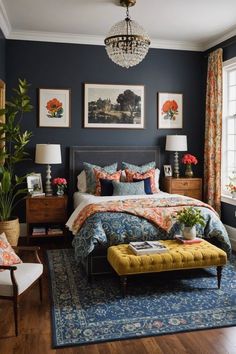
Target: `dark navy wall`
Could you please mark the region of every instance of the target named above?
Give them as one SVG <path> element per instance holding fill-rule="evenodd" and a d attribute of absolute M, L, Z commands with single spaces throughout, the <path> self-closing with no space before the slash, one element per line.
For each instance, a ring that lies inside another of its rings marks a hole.
<path fill-rule="evenodd" d="M 0 80 L 1 78 L 4 82 L 5 80 L 5 58 L 6 54 L 5 47 L 6 41 L 4 36 L 0 28 Z"/>
<path fill-rule="evenodd" d="M 6 50 L 7 70 L 7 86 L 9 94 L 9 89 L 16 86 L 18 77 L 25 78 L 31 83 L 30 94 L 35 108 L 33 113 L 28 114 L 23 121 L 23 128 L 33 131 L 33 136 L 29 148 L 33 159 L 35 144 L 40 143 L 61 143 L 63 153 L 63 165 L 53 165 L 53 175 L 67 176 L 68 166 L 68 147 L 74 145 L 91 145 L 95 146 L 102 145 L 143 145 L 150 146 L 161 145 L 162 163 L 170 163 L 170 155 L 164 151 L 166 134 L 188 134 L 188 151 L 197 156 L 200 162 L 194 167 L 196 175 L 201 176 L 203 169 L 204 117 L 205 83 L 205 65 L 202 53 L 186 51 L 165 50 L 151 49 L 144 61 L 134 68 L 124 69 L 117 66 L 108 58 L 103 46 L 96 46 L 7 40 Z M 118 129 L 83 129 L 83 86 L 84 82 L 89 83 L 120 84 L 140 84 L 145 85 L 145 111 L 146 129 L 142 130 Z M 64 128 L 38 128 L 37 123 L 38 104 L 37 100 L 38 88 L 71 88 L 71 107 L 72 127 L 68 129 Z M 157 130 L 157 92 L 170 92 L 183 93 L 183 109 L 184 125 L 183 129 L 173 130 Z M 28 162 L 24 167 L 24 172 L 34 171 L 44 173 L 44 167 L 36 165 L 32 162 Z"/>

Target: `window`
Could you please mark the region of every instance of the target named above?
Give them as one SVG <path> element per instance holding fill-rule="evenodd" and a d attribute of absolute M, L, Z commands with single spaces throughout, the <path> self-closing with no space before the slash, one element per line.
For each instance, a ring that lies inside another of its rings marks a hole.
<path fill-rule="evenodd" d="M 222 179 L 222 186 L 221 190 L 223 195 L 230 196 L 230 192 L 226 186 L 231 180 L 236 185 L 236 57 L 225 62 L 223 68 L 223 105 L 222 136 Z"/>

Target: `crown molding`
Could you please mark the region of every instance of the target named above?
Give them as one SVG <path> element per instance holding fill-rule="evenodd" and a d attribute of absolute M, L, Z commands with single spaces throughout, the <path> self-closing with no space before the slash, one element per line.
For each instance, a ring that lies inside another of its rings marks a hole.
<path fill-rule="evenodd" d="M 219 44 L 235 36 L 236 36 L 236 28 L 233 28 L 233 29 L 227 32 L 223 35 L 214 40 L 206 42 L 202 44 L 202 47 L 204 51 L 214 47 Z"/>
<path fill-rule="evenodd" d="M 8 39 L 23 40 L 37 41 L 48 42 L 67 43 L 76 44 L 99 45 L 104 45 L 104 38 L 106 37 L 91 35 L 81 35 L 73 34 L 57 33 L 49 32 L 27 31 L 12 31 L 8 37 Z M 197 43 L 194 43 L 182 41 L 158 40 L 153 39 L 150 46 L 151 48 L 166 49 L 183 50 L 198 51 L 202 51 L 202 46 Z"/>
<path fill-rule="evenodd" d="M 8 38 L 11 32 L 11 25 L 9 21 L 5 7 L 2 1 L 3 0 L 0 0 L 0 28 L 2 31 L 6 39 L 7 38 Z"/>

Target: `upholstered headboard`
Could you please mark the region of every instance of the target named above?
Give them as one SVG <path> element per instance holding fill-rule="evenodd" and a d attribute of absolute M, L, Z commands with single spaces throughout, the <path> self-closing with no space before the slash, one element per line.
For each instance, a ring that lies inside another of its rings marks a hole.
<path fill-rule="evenodd" d="M 156 166 L 160 168 L 160 151 L 159 147 L 143 147 L 131 146 L 127 147 L 107 146 L 74 146 L 70 148 L 70 167 L 69 165 L 70 173 L 70 177 L 69 190 L 70 196 L 76 190 L 77 176 L 83 169 L 83 162 L 87 162 L 103 166 L 118 162 L 118 168 L 121 168 L 121 162 L 123 161 L 139 165 L 144 164 L 151 161 L 156 161 Z"/>

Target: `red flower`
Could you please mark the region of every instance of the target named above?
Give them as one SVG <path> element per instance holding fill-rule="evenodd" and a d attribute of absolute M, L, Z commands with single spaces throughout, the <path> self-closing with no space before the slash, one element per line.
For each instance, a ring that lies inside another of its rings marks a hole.
<path fill-rule="evenodd" d="M 62 102 L 61 102 L 55 98 L 51 99 L 53 100 L 48 101 L 46 107 L 48 111 L 54 113 L 58 111 L 58 110 L 62 108 Z"/>
<path fill-rule="evenodd" d="M 174 100 L 170 101 L 172 100 L 169 100 L 165 101 L 165 102 L 162 107 L 162 111 L 165 113 L 166 113 L 172 110 L 173 112 L 174 110 L 174 112 L 178 110 L 178 105 L 176 101 Z"/>
<path fill-rule="evenodd" d="M 185 154 L 182 159 L 182 163 L 185 164 L 192 164 L 196 165 L 198 162 L 197 158 L 194 156 L 190 154 Z"/>
<path fill-rule="evenodd" d="M 59 178 L 54 178 L 52 183 L 54 184 L 52 185 L 62 185 L 66 186 L 67 184 L 67 182 L 65 178 L 61 178 L 57 177 Z"/>

